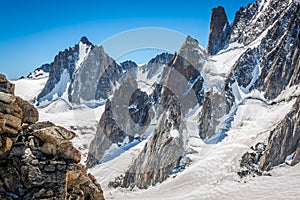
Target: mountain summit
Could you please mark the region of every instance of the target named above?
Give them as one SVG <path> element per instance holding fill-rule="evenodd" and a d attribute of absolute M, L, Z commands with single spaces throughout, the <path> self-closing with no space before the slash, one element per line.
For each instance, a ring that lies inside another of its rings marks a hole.
<path fill-rule="evenodd" d="M 223 7 L 219 6 L 219 7 L 213 9 L 212 11 L 210 23 L 210 31 L 208 40 L 207 53 L 211 55 L 215 55 L 218 52 L 223 49 L 228 45 L 229 41 L 230 27 L 225 10 Z"/>

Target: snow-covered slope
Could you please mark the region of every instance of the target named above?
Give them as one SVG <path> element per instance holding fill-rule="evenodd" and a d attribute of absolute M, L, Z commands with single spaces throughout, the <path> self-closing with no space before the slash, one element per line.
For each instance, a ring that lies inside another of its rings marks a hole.
<path fill-rule="evenodd" d="M 214 145 L 205 144 L 196 134 L 190 136 L 189 147 L 193 153 L 188 155 L 192 162 L 186 169 L 179 173 L 172 176 L 164 182 L 155 186 L 150 187 L 146 190 L 141 190 L 136 188 L 132 190 L 120 188 L 115 189 L 107 186 L 112 178 L 124 173 L 124 172 L 136 155 L 142 148 L 142 143 L 126 152 L 116 159 L 100 165 L 90 170 L 94 173 L 103 187 L 107 199 L 121 198 L 126 199 L 176 199 L 176 197 L 187 199 L 221 199 L 244 198 L 240 196 L 244 191 L 248 198 L 262 195 L 256 192 L 261 191 L 259 187 L 272 188 L 272 184 L 282 186 L 283 175 L 293 179 L 289 180 L 295 184 L 300 175 L 297 175 L 297 169 L 284 170 L 277 168 L 272 174 L 275 178 L 273 183 L 270 179 L 274 178 L 266 176 L 258 179 L 252 179 L 248 181 L 240 179 L 236 172 L 239 168 L 239 161 L 244 151 L 246 151 L 252 146 L 268 137 L 267 133 L 292 107 L 294 100 L 288 103 L 284 102 L 273 106 L 269 106 L 258 100 L 249 100 L 240 106 L 232 124 L 232 128 L 227 134 L 229 135 L 221 142 Z M 297 190 L 288 186 L 286 191 L 281 190 L 277 191 L 267 191 L 269 198 L 286 193 L 300 194 Z M 195 131 L 195 124 L 197 124 L 197 117 L 198 113 L 196 113 L 187 119 L 189 133 L 193 134 Z"/>
<path fill-rule="evenodd" d="M 26 78 L 22 78 L 11 82 L 15 84 L 15 93 L 22 98 L 27 101 L 32 102 L 30 103 L 35 103 L 38 94 L 42 91 L 45 86 L 46 82 L 48 81 L 49 73 L 45 72 L 42 70 L 37 70 L 32 73 Z"/>

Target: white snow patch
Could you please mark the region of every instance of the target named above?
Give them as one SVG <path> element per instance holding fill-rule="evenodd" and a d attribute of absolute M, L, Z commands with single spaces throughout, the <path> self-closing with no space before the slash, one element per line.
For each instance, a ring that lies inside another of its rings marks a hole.
<path fill-rule="evenodd" d="M 295 97 L 300 96 L 300 87 L 297 85 L 293 85 L 295 86 L 288 87 L 284 90 L 281 93 L 275 100 L 274 98 L 274 102 L 279 102 L 284 100 L 288 100 L 291 97 Z"/>
<path fill-rule="evenodd" d="M 220 51 L 217 55 L 213 56 L 211 56 L 209 61 L 205 62 L 204 66 L 201 72 L 201 74 L 203 77 L 205 81 L 205 86 L 204 86 L 206 91 L 210 89 L 211 87 L 215 87 L 220 90 L 223 86 L 225 80 L 228 74 L 236 62 L 240 57 L 246 50 L 243 45 L 242 45 L 238 43 L 231 43 L 227 49 L 225 50 Z"/>
<path fill-rule="evenodd" d="M 45 73 L 43 77 L 40 77 L 37 79 L 26 78 L 17 80 L 15 81 L 10 81 L 15 84 L 15 95 L 18 96 L 27 101 L 34 102 L 37 97 L 37 96 L 43 89 L 48 79 L 48 73 Z"/>
<path fill-rule="evenodd" d="M 62 73 L 59 81 L 55 86 L 52 91 L 42 98 L 39 100 L 41 101 L 40 105 L 42 106 L 46 106 L 49 101 L 51 101 L 49 102 L 59 99 L 57 98 L 62 98 L 67 101 L 68 101 L 68 88 L 70 84 L 71 80 L 70 81 L 70 76 L 67 69 L 64 69 L 63 73 Z"/>
<path fill-rule="evenodd" d="M 180 135 L 177 129 L 172 129 L 170 132 L 170 136 L 174 138 L 179 138 L 179 134 Z"/>
<path fill-rule="evenodd" d="M 285 163 L 289 165 L 291 165 L 291 163 L 295 154 L 295 152 L 293 152 L 293 153 L 287 156 L 285 160 Z"/>
<path fill-rule="evenodd" d="M 87 57 L 87 56 L 91 50 L 91 46 L 84 44 L 80 41 L 79 44 L 79 54 L 78 59 L 75 65 L 76 65 L 76 70 L 80 68 L 80 66 Z"/>

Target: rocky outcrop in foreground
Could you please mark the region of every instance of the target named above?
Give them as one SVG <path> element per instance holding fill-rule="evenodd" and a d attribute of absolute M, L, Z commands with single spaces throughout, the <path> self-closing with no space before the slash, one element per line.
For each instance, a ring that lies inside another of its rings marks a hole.
<path fill-rule="evenodd" d="M 50 122 L 38 122 L 38 112 L 32 105 L 18 97 L 13 95 L 13 85 L 6 80 L 5 76 L 0 74 L 0 157 L 0 199 L 83 199 L 104 199 L 102 190 L 100 186 L 92 175 L 87 173 L 85 167 L 80 164 L 81 154 L 72 144 L 70 140 L 75 137 L 75 133 L 67 130 Z"/>

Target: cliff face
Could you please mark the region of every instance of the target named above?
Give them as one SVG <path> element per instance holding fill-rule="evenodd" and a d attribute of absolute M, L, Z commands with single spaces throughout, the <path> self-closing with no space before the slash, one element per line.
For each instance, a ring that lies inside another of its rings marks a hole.
<path fill-rule="evenodd" d="M 275 99 L 286 87 L 295 85 L 299 83 L 299 78 L 298 74 L 299 70 L 299 42 L 298 31 L 300 27 L 299 23 L 300 18 L 299 11 L 300 8 L 299 3 L 293 2 L 291 4 L 283 3 L 283 1 L 271 1 L 264 11 L 267 13 L 276 10 L 276 14 L 269 15 L 262 19 L 268 29 L 262 35 L 264 36 L 258 45 L 244 53 L 237 62 L 233 70 L 234 76 L 233 78 L 238 82 L 239 86 L 243 87 L 246 92 L 256 89 L 266 92 L 264 96 L 268 99 Z M 254 35 L 259 34 L 258 30 L 254 29 L 247 35 Z M 252 17 L 256 19 L 258 14 L 257 14 Z M 247 36 L 241 35 L 240 38 L 243 38 Z M 249 9 L 247 13 L 251 11 L 250 7 Z M 262 9 L 262 5 L 258 8 Z M 250 18 L 252 22 L 254 19 Z M 270 21 L 273 22 L 271 26 Z M 255 22 L 259 24 L 262 22 Z"/>
<path fill-rule="evenodd" d="M 143 72 L 144 72 L 148 71 L 147 78 L 148 79 L 154 78 L 152 77 L 155 76 L 157 72 L 159 72 L 161 66 L 166 65 L 173 59 L 174 55 L 167 53 L 163 53 L 159 55 L 158 55 L 154 58 L 149 61 L 146 65 L 142 66 L 142 68 Z"/>
<path fill-rule="evenodd" d="M 298 97 L 292 109 L 284 118 L 270 133 L 267 143 L 266 149 L 260 160 L 259 167 L 263 170 L 269 170 L 273 167 L 285 162 L 286 158 L 291 155 L 291 165 L 294 165 L 300 162 L 300 103 L 300 97 Z"/>
<path fill-rule="evenodd" d="M 226 13 L 223 7 L 219 6 L 219 7 L 213 9 L 212 12 L 210 22 L 210 30 L 207 49 L 207 54 L 211 55 L 215 55 L 217 53 L 229 44 L 230 28 Z"/>
<path fill-rule="evenodd" d="M 128 61 L 121 63 L 122 71 L 126 73 L 121 77 L 120 86 L 115 89 L 112 100 L 106 100 L 105 110 L 100 119 L 95 136 L 90 145 L 87 163 L 87 167 L 91 167 L 98 163 L 104 162 L 107 158 L 106 151 L 119 148 L 127 148 L 123 146 L 130 145 L 131 142 L 136 142 L 142 140 L 145 132 L 149 126 L 152 119 L 154 118 L 153 107 L 157 102 L 161 93 L 161 85 L 155 82 L 153 86 L 149 85 L 146 83 L 148 79 L 156 79 L 156 77 L 173 58 L 173 54 L 162 53 L 149 61 L 147 64 L 138 69 L 138 66 L 134 62 Z M 156 88 L 150 93 L 148 93 L 139 88 L 139 84 L 143 85 L 146 88 Z M 147 80 L 144 80 L 137 77 L 141 73 L 145 76 Z M 154 81 L 160 81 L 160 76 Z"/>
<path fill-rule="evenodd" d="M 112 86 L 116 84 L 117 80 L 121 77 L 122 73 L 121 66 L 117 65 L 115 61 L 105 53 L 103 48 L 101 47 L 95 47 L 89 54 L 74 77 L 74 82 L 69 89 L 69 95 L 70 101 L 76 104 L 84 103 L 90 101 L 104 99 L 106 99 L 111 93 Z"/>
<path fill-rule="evenodd" d="M 152 185 L 163 181 L 175 170 L 180 168 L 182 163 L 181 162 L 184 155 L 184 139 L 181 126 L 182 114 L 180 110 L 180 105 L 175 96 L 170 96 L 164 99 L 164 103 L 161 102 L 165 108 L 164 112 L 162 113 L 156 128 L 150 137 L 147 143 L 136 159 L 131 164 L 124 176 L 117 177 L 115 181 L 110 183 L 111 186 L 116 187 L 120 186 L 128 188 L 139 187 L 137 188 L 145 189 Z"/>
<path fill-rule="evenodd" d="M 13 96 L 12 84 L 7 81 L 4 75 L 0 75 L 2 84 L 1 87 L 4 92 L 0 92 L 0 190 L 0 198 L 3 199 L 91 199 L 104 199 L 102 190 L 100 186 L 92 175 L 87 173 L 85 167 L 79 164 L 81 157 L 80 152 L 74 148 L 70 140 L 75 137 L 75 133 L 69 131 L 50 122 L 38 122 L 38 112 L 32 105 L 18 97 Z"/>
<path fill-rule="evenodd" d="M 143 134 L 147 128 L 153 116 L 149 111 L 152 105 L 152 98 L 149 97 L 146 92 L 142 92 L 138 87 L 137 82 L 132 77 L 126 77 L 119 88 L 115 90 L 112 100 L 107 100 L 104 113 L 102 115 L 97 128 L 96 134 L 90 145 L 87 163 L 87 167 L 91 167 L 98 163 L 103 161 L 103 157 L 106 151 L 113 147 L 121 147 L 127 145 L 135 139 L 133 138 L 139 139 Z"/>

